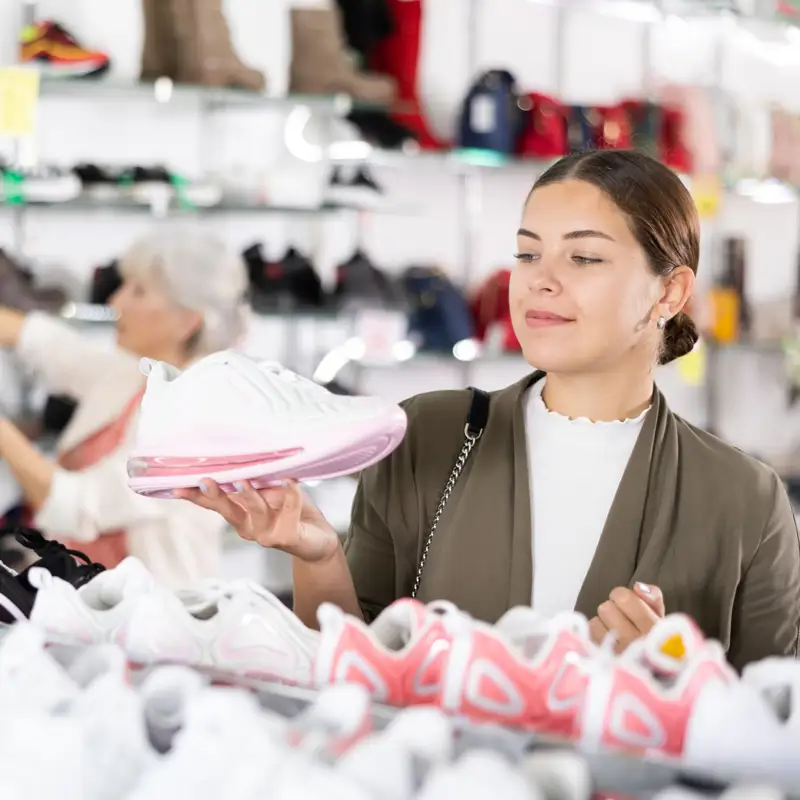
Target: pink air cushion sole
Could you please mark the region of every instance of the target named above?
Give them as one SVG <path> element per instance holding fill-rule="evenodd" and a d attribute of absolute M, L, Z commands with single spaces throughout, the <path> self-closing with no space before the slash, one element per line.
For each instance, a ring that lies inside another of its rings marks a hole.
<path fill-rule="evenodd" d="M 402 440 L 406 429 L 406 420 L 395 413 L 389 418 L 378 418 L 339 430 L 340 436 L 330 437 L 326 442 L 308 441 L 301 447 L 228 458 L 144 457 L 131 456 L 129 460 L 129 472 L 140 473 L 129 477 L 128 484 L 132 490 L 142 495 L 157 498 L 171 498 L 175 489 L 198 487 L 203 477 L 213 480 L 227 493 L 236 492 L 235 482 L 250 481 L 254 488 L 262 488 L 289 479 L 301 481 L 322 480 L 356 473 L 381 460 L 395 449 Z"/>

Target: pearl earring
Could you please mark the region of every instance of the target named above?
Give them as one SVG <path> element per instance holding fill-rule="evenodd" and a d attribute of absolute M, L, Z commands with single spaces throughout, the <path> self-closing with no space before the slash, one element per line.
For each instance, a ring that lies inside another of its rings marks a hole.
<path fill-rule="evenodd" d="M 657 321 L 657 325 L 658 329 L 663 330 L 666 326 L 666 320 L 664 316 L 660 316 Z"/>

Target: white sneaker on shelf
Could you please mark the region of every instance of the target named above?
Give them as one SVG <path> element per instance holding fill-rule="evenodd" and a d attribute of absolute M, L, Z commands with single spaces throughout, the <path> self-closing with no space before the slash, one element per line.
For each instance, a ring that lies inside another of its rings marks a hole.
<path fill-rule="evenodd" d="M 421 707 L 404 710 L 382 731 L 371 735 L 355 745 L 340 758 L 336 768 L 374 796 L 394 800 L 412 800 L 418 787 L 433 766 L 450 762 L 454 747 L 454 730 L 452 722 L 438 709 Z"/>
<path fill-rule="evenodd" d="M 484 800 L 488 797 L 497 797 L 506 800 L 543 800 L 543 796 L 507 761 L 496 753 L 476 750 L 465 755 L 455 764 L 441 766 L 433 772 L 417 796 L 421 800 L 449 800 L 455 796 L 463 800 Z"/>
<path fill-rule="evenodd" d="M 144 679 L 139 688 L 139 693 L 142 700 L 144 718 L 150 741 L 158 753 L 167 753 L 171 747 L 175 737 L 184 725 L 187 709 L 192 701 L 207 684 L 199 673 L 187 667 L 170 665 L 156 668 Z"/>
<path fill-rule="evenodd" d="M 148 496 L 171 497 L 174 489 L 196 487 L 204 477 L 213 479 L 226 491 L 235 491 L 237 481 L 252 481 L 254 486 L 263 487 L 286 479 L 319 480 L 358 472 L 383 458 L 400 443 L 406 428 L 406 415 L 400 407 L 379 398 L 336 395 L 274 362 L 260 361 L 235 351 L 224 351 L 200 360 L 183 372 L 162 362 L 143 360 L 143 370 L 149 376 L 142 404 L 137 440 L 128 461 L 129 485 L 135 491 Z"/>
<path fill-rule="evenodd" d="M 39 710 L 46 713 L 66 704 L 77 695 L 79 688 L 66 672 L 45 649 L 45 633 L 28 623 L 20 622 L 15 624 L 9 633 L 4 637 L 0 646 L 0 713 L 4 717 L 13 710 Z"/>
<path fill-rule="evenodd" d="M 319 638 L 318 633 L 307 628 L 292 611 L 266 589 L 246 581 L 238 581 L 226 585 L 209 583 L 195 591 L 170 592 L 158 590 L 140 599 L 126 623 L 124 645 L 130 658 L 137 663 L 172 662 L 206 667 L 250 676 L 284 681 L 303 685 L 310 682 Z"/>
<path fill-rule="evenodd" d="M 292 745 L 310 754 L 335 755 L 348 751 L 352 746 L 370 733 L 372 729 L 371 700 L 368 691 L 357 684 L 345 684 L 326 688 L 321 690 L 312 704 L 291 721 L 289 739 Z"/>
<path fill-rule="evenodd" d="M 45 631 L 49 637 L 68 642 L 77 642 L 86 644 L 104 642 L 121 642 L 124 624 L 139 599 L 154 589 L 155 579 L 143 564 L 135 557 L 128 557 L 115 568 L 102 572 L 79 589 L 41 569 L 31 570 L 30 581 L 38 590 L 30 618 L 31 623 Z"/>
<path fill-rule="evenodd" d="M 800 747 L 800 693 L 800 662 L 793 658 L 785 657 L 772 657 L 747 665 L 742 674 L 743 682 L 759 692 L 773 710 L 776 716 L 786 727 L 787 735 L 792 736 Z"/>
<path fill-rule="evenodd" d="M 88 651 L 73 665 L 72 674 L 82 674 L 89 682 L 84 689 L 71 703 L 65 715 L 73 725 L 73 737 L 80 738 L 86 749 L 88 767 L 80 778 L 86 800 L 122 800 L 139 782 L 143 773 L 156 764 L 157 754 L 149 743 L 141 699 L 135 690 L 124 681 L 124 655 L 116 648 L 104 647 Z"/>
<path fill-rule="evenodd" d="M 229 688 L 204 688 L 188 702 L 184 711 L 184 725 L 174 741 L 172 749 L 145 776 L 127 800 L 161 800 L 165 798 L 191 798 L 195 800 L 255 800 L 259 788 L 268 787 L 267 777 L 277 771 L 286 758 L 285 729 L 283 721 L 262 711 L 255 697 L 241 690 Z"/>

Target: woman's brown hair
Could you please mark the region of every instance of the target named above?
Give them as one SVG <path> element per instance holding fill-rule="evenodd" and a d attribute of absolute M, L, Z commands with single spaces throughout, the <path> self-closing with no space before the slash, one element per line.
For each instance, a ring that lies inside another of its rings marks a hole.
<path fill-rule="evenodd" d="M 689 192 L 674 172 L 651 157 L 635 151 L 610 150 L 581 152 L 564 157 L 544 172 L 534 185 L 531 193 L 540 187 L 568 180 L 582 180 L 601 190 L 627 218 L 632 232 L 646 254 L 650 268 L 658 276 L 668 276 L 676 267 L 687 266 L 696 274 L 698 268 L 700 231 L 699 218 L 695 204 Z M 667 322 L 659 355 L 659 364 L 666 364 L 690 352 L 699 338 L 694 321 L 683 310 Z"/>

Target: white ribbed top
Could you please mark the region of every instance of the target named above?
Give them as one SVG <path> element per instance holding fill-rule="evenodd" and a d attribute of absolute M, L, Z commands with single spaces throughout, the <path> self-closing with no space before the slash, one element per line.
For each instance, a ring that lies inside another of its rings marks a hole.
<path fill-rule="evenodd" d="M 592 560 L 620 482 L 649 409 L 634 418 L 621 421 L 594 422 L 585 417 L 572 419 L 548 409 L 541 397 L 545 382 L 541 380 L 531 388 L 527 397 L 525 418 L 531 497 L 533 573 L 532 605 L 536 610 L 548 615 L 572 609 Z"/>

